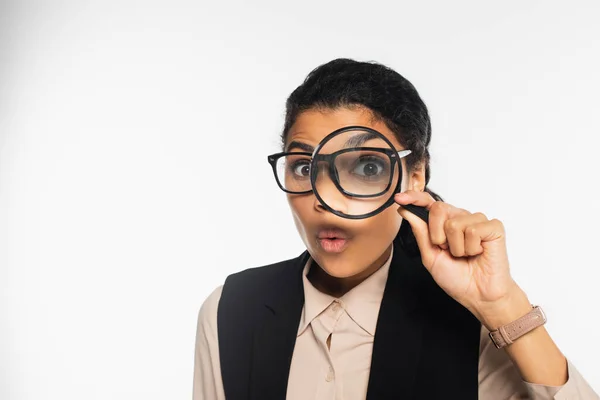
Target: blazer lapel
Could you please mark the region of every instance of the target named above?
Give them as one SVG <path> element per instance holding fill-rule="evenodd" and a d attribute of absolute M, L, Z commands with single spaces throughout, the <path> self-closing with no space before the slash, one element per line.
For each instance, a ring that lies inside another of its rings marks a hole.
<path fill-rule="evenodd" d="M 272 292 L 265 303 L 261 322 L 254 333 L 253 350 L 251 365 L 251 377 L 250 398 L 256 400 L 276 400 L 285 399 L 290 368 L 299 323 L 304 302 L 304 293 L 302 283 L 302 275 L 303 269 L 309 257 L 309 253 L 306 251 L 291 263 L 290 269 L 286 269 L 272 285 Z"/>

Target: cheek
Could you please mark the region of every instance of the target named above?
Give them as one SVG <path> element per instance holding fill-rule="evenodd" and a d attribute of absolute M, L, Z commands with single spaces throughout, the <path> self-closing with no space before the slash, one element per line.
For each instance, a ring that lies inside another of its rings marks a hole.
<path fill-rule="evenodd" d="M 353 247 L 362 256 L 354 257 L 359 258 L 367 255 L 377 257 L 384 251 L 394 239 L 397 234 L 403 218 L 397 212 L 398 206 L 394 204 L 381 213 L 373 217 L 361 220 L 357 220 L 353 222 L 355 230 L 359 235 Z M 313 195 L 288 195 L 287 200 L 291 210 L 295 226 L 300 236 L 307 248 L 311 249 L 315 244 L 309 242 L 309 238 L 306 230 L 314 220 L 315 215 L 314 204 L 315 200 Z"/>
<path fill-rule="evenodd" d="M 312 196 L 307 195 L 301 196 L 288 194 L 287 197 L 288 203 L 292 212 L 293 218 L 298 231 L 303 238 L 305 235 L 305 226 L 307 219 L 308 214 L 311 210 L 313 202 L 312 200 Z"/>
<path fill-rule="evenodd" d="M 291 210 L 294 215 L 301 215 L 306 213 L 307 206 L 310 204 L 310 196 L 302 195 L 297 195 L 287 194 L 287 200 Z"/>
<path fill-rule="evenodd" d="M 398 212 L 398 205 L 394 204 L 385 210 L 371 219 L 372 224 L 369 228 L 370 233 L 379 240 L 381 240 L 387 243 L 391 242 L 395 237 L 400 227 L 402 220 L 402 218 Z"/>

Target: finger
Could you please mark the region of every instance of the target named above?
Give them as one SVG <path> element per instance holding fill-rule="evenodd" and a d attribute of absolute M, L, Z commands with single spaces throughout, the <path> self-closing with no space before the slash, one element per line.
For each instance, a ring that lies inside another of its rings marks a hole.
<path fill-rule="evenodd" d="M 454 257 L 463 257 L 467 255 L 467 241 L 469 241 L 469 251 L 477 251 L 476 244 L 476 239 L 470 237 L 467 239 L 466 232 L 472 226 L 487 221 L 487 217 L 483 213 L 478 213 L 462 215 L 449 219 L 445 222 L 444 227 L 448 241 L 449 246 L 449 250 Z"/>
<path fill-rule="evenodd" d="M 467 210 L 457 208 L 445 202 L 436 202 L 430 206 L 429 221 L 430 235 L 432 243 L 445 249 L 449 248 L 444 245 L 447 241 L 447 237 L 445 227 L 447 221 L 455 217 L 463 215 L 471 215 Z"/>
<path fill-rule="evenodd" d="M 474 256 L 483 253 L 483 248 L 481 244 L 480 232 L 483 227 L 479 224 L 475 224 L 470 226 L 466 228 L 465 233 L 465 254 L 469 256 Z"/>
<path fill-rule="evenodd" d="M 496 219 L 491 220 L 478 223 L 468 226 L 465 230 L 465 245 L 466 251 L 473 252 L 479 251 L 478 247 L 481 247 L 481 251 L 492 242 L 498 240 L 503 240 L 505 237 L 505 231 L 503 223 Z"/>
<path fill-rule="evenodd" d="M 428 192 L 422 191 L 408 190 L 401 193 L 397 193 L 393 199 L 400 205 L 412 204 L 428 208 L 436 201 Z"/>

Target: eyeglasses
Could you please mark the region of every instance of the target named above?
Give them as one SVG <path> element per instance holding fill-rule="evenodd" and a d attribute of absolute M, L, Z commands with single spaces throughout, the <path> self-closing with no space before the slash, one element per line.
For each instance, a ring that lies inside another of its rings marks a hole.
<path fill-rule="evenodd" d="M 333 131 L 323 138 L 314 149 L 307 147 L 313 153 L 297 151 L 276 153 L 268 156 L 268 161 L 272 168 L 275 180 L 282 191 L 293 194 L 304 194 L 312 192 L 322 207 L 337 216 L 349 219 L 364 219 L 378 214 L 394 203 L 394 195 L 400 191 L 402 186 L 403 168 L 400 160 L 412 153 L 410 149 L 397 151 L 391 141 L 383 134 L 369 127 L 361 126 L 346 126 Z M 405 208 L 414 213 L 427 222 L 429 213 L 425 208 L 408 204 Z M 306 151 L 301 143 L 290 142 L 291 147 L 295 145 Z"/>
<path fill-rule="evenodd" d="M 311 174 L 314 182 L 319 174 L 327 174 L 340 192 L 348 196 L 359 198 L 370 198 L 380 196 L 388 192 L 394 178 L 395 167 L 401 158 L 411 154 L 411 150 L 397 151 L 391 148 L 369 147 L 353 147 L 339 150 L 329 154 L 315 154 L 304 152 L 280 152 L 268 156 L 268 161 L 272 168 L 278 186 L 285 192 L 293 194 L 304 194 L 312 191 Z"/>

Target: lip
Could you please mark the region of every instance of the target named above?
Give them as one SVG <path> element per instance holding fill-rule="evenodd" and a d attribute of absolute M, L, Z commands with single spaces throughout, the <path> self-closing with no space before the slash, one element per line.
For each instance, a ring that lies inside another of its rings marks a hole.
<path fill-rule="evenodd" d="M 317 238 L 320 239 L 335 239 L 333 238 L 340 239 L 349 239 L 349 235 L 343 230 L 338 228 L 326 228 L 324 229 L 320 229 L 317 234 Z"/>
<path fill-rule="evenodd" d="M 341 229 L 333 227 L 328 227 L 319 230 L 317 234 L 317 242 L 322 250 L 328 253 L 341 253 L 347 247 L 350 237 L 347 232 Z"/>
<path fill-rule="evenodd" d="M 342 239 L 337 238 L 333 239 L 317 239 L 318 243 L 323 250 L 328 253 L 340 253 L 347 247 L 348 241 L 347 239 Z"/>

